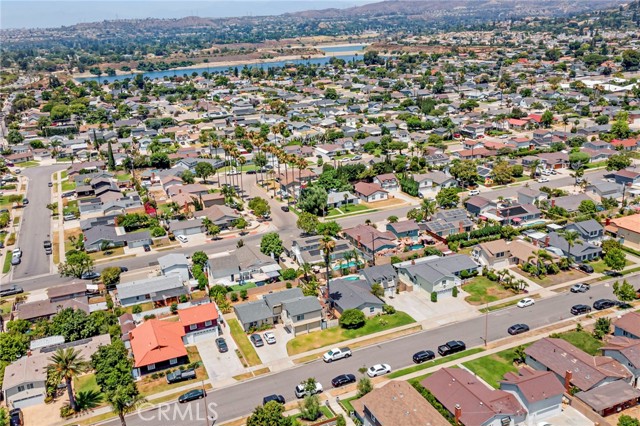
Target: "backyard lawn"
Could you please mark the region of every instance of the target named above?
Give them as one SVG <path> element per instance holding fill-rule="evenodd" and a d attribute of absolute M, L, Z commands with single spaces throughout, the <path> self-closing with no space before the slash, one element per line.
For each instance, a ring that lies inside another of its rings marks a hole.
<path fill-rule="evenodd" d="M 249 340 L 246 334 L 243 330 L 239 322 L 235 318 L 227 321 L 233 338 L 240 350 L 249 366 L 253 366 L 261 364 L 261 361 L 254 347 Z"/>
<path fill-rule="evenodd" d="M 511 372 L 517 372 L 517 368 L 514 364 L 515 348 L 511 348 L 497 353 L 463 363 L 463 365 L 496 389 L 499 388 L 499 383 L 503 378 L 504 374 Z"/>
<path fill-rule="evenodd" d="M 462 285 L 462 289 L 469 294 L 464 300 L 473 305 L 478 305 L 496 301 L 515 295 L 513 291 L 504 289 L 498 282 L 494 282 L 483 276 L 477 276 L 471 280 L 469 284 Z"/>
<path fill-rule="evenodd" d="M 597 355 L 601 346 L 603 346 L 603 342 L 596 339 L 589 333 L 585 331 L 571 331 L 551 336 L 560 338 L 570 343 L 576 347 L 591 355 Z"/>
<path fill-rule="evenodd" d="M 257 287 L 257 285 L 256 284 L 252 282 L 249 282 L 242 285 L 238 284 L 237 284 L 230 287 L 232 291 L 238 292 L 244 289 L 245 290 Z"/>
<path fill-rule="evenodd" d="M 403 312 L 397 312 L 390 315 L 384 315 L 371 318 L 367 320 L 364 326 L 358 329 L 347 330 L 340 327 L 335 327 L 298 336 L 287 342 L 287 350 L 289 355 L 293 355 L 352 339 L 416 322 L 412 317 Z"/>

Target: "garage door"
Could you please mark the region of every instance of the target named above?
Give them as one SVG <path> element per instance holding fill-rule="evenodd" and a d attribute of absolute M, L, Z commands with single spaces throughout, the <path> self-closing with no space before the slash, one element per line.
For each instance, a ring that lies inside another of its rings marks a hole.
<path fill-rule="evenodd" d="M 19 400 L 14 400 L 12 403 L 13 408 L 23 408 L 35 405 L 44 403 L 44 395 L 37 395 L 30 397 Z"/>
<path fill-rule="evenodd" d="M 316 322 L 305 325 L 294 327 L 294 334 L 296 335 L 301 334 L 305 334 L 312 331 L 319 330 L 321 327 L 321 321 Z"/>

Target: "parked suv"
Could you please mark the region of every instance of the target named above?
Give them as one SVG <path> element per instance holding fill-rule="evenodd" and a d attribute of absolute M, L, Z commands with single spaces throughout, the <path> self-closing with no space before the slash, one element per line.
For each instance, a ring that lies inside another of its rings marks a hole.
<path fill-rule="evenodd" d="M 166 379 L 168 384 L 189 380 L 196 378 L 196 373 L 194 369 L 190 369 L 186 370 L 178 370 L 173 372 L 166 375 Z"/>
<path fill-rule="evenodd" d="M 578 269 L 586 273 L 590 273 L 589 274 L 594 272 L 594 268 L 590 265 L 586 264 L 580 264 L 578 267 Z"/>
<path fill-rule="evenodd" d="M 597 310 L 602 310 L 610 308 L 616 306 L 617 303 L 615 301 L 608 299 L 600 299 L 593 303 L 593 308 Z"/>
<path fill-rule="evenodd" d="M 591 312 L 591 307 L 583 304 L 573 305 L 570 311 L 572 315 L 579 315 Z"/>
<path fill-rule="evenodd" d="M 438 347 L 438 352 L 441 356 L 445 356 L 453 354 L 458 352 L 465 351 L 466 347 L 465 343 L 461 341 L 450 341 Z"/>
<path fill-rule="evenodd" d="M 590 289 L 590 285 L 588 284 L 580 283 L 572 286 L 570 290 L 573 293 L 583 293 L 589 290 Z"/>
<path fill-rule="evenodd" d="M 297 398 L 302 398 L 309 395 L 314 394 L 319 394 L 323 392 L 323 388 L 321 384 L 317 381 L 315 384 L 315 389 L 311 392 L 307 391 L 305 388 L 305 384 L 303 383 L 297 385 L 295 389 L 295 394 Z"/>
<path fill-rule="evenodd" d="M 418 352 L 413 355 L 413 362 L 417 364 L 419 364 L 430 360 L 435 358 L 435 355 L 433 351 L 427 350 L 423 350 Z"/>

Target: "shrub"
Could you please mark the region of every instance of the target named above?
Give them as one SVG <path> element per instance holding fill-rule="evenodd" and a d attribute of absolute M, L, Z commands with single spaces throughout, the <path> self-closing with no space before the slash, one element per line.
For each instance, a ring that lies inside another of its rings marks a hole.
<path fill-rule="evenodd" d="M 66 404 L 60 407 L 60 417 L 65 418 L 67 418 L 73 415 L 74 414 L 74 410 L 71 408 L 69 404 Z"/>
<path fill-rule="evenodd" d="M 391 264 L 399 263 L 402 262 L 402 259 L 396 256 L 391 256 L 391 260 L 390 258 Z"/>
<path fill-rule="evenodd" d="M 166 234 L 166 232 L 164 228 L 160 226 L 156 226 L 151 229 L 151 236 L 155 238 L 165 236 Z"/>
<path fill-rule="evenodd" d="M 292 288 L 292 284 L 289 282 L 288 281 L 285 285 L 285 286 L 287 289 L 291 289 Z"/>
<path fill-rule="evenodd" d="M 431 302 L 437 303 L 436 302 L 438 301 L 438 297 L 436 292 L 432 292 L 430 298 L 431 296 Z"/>
<path fill-rule="evenodd" d="M 283 280 L 293 280 L 297 278 L 297 274 L 295 269 L 293 268 L 288 268 L 283 271 L 281 275 L 282 275 Z"/>
<path fill-rule="evenodd" d="M 137 314 L 141 313 L 142 311 L 142 307 L 139 305 L 134 305 L 132 309 L 132 313 Z"/>
<path fill-rule="evenodd" d="M 240 292 L 240 299 L 241 297 L 243 301 L 244 300 L 248 299 L 248 293 L 246 289 L 242 289 Z"/>
<path fill-rule="evenodd" d="M 155 319 L 156 317 L 156 315 L 154 314 L 147 314 L 149 315 L 145 315 L 144 318 L 145 321 L 151 319 Z"/>
<path fill-rule="evenodd" d="M 458 289 L 456 285 L 455 287 L 453 287 L 452 291 L 452 295 L 453 297 L 457 297 L 458 295 Z"/>
<path fill-rule="evenodd" d="M 346 329 L 355 329 L 363 327 L 365 324 L 366 319 L 364 313 L 357 309 L 348 309 L 343 311 L 342 315 L 339 320 L 340 326 Z"/>
<path fill-rule="evenodd" d="M 230 292 L 230 300 L 233 302 L 237 302 L 239 298 L 237 293 L 236 292 L 232 292 L 231 294 Z"/>
<path fill-rule="evenodd" d="M 179 299 L 180 303 L 186 303 L 188 301 L 188 297 L 187 296 L 183 294 L 184 295 L 181 295 Z"/>
<path fill-rule="evenodd" d="M 397 311 L 396 310 L 393 306 L 385 304 L 382 309 L 385 314 L 393 314 Z"/>
<path fill-rule="evenodd" d="M 170 307 L 170 311 L 172 314 L 176 314 L 178 310 L 178 304 L 174 302 L 175 303 L 172 303 Z"/>

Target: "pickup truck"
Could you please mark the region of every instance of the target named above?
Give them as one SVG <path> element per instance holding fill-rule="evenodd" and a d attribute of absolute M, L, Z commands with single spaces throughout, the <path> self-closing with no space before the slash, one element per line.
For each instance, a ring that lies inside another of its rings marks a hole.
<path fill-rule="evenodd" d="M 323 388 L 321 384 L 317 382 L 315 384 L 315 390 L 311 392 L 309 392 L 305 389 L 305 385 L 306 384 L 302 383 L 296 386 L 295 390 L 295 394 L 297 398 L 303 398 L 311 394 L 319 394 L 323 392 Z"/>
<path fill-rule="evenodd" d="M 438 347 L 438 352 L 441 356 L 445 356 L 453 354 L 458 352 L 465 351 L 466 347 L 465 343 L 461 341 L 450 341 Z"/>
<path fill-rule="evenodd" d="M 323 355 L 323 361 L 329 363 L 333 361 L 341 359 L 350 357 L 352 354 L 351 350 L 347 347 L 342 348 L 334 348 L 329 351 Z"/>
<path fill-rule="evenodd" d="M 192 368 L 187 370 L 177 370 L 173 372 L 166 375 L 166 379 L 168 384 L 189 380 L 196 378 L 196 372 Z"/>
<path fill-rule="evenodd" d="M 589 284 L 579 283 L 580 284 L 576 284 L 571 287 L 570 292 L 575 293 L 583 293 L 589 290 L 590 289 L 590 285 Z"/>

